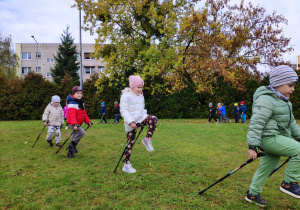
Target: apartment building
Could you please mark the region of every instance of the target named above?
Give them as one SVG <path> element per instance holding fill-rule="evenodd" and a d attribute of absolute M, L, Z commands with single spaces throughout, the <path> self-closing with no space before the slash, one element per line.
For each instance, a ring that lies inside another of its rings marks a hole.
<path fill-rule="evenodd" d="M 58 46 L 61 44 L 51 43 L 42 43 L 37 45 L 36 43 L 16 43 L 16 53 L 19 57 L 19 68 L 16 74 L 20 77 L 23 77 L 29 72 L 33 71 L 42 75 L 48 80 L 52 82 L 52 78 L 50 72 L 50 67 L 54 67 L 54 54 L 56 57 L 58 50 Z M 82 44 L 82 67 L 83 81 L 89 78 L 92 73 L 97 72 L 103 72 L 105 64 L 101 59 L 99 60 L 93 58 L 89 55 L 94 51 L 94 44 Z M 77 55 L 79 63 L 79 44 L 75 44 L 77 47 L 78 54 Z"/>

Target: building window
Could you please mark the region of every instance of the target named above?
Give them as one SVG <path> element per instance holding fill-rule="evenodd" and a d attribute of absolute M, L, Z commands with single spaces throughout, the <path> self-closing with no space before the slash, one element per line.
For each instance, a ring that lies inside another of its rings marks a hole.
<path fill-rule="evenodd" d="M 84 53 L 84 59 L 87 60 L 96 60 L 92 57 L 91 56 L 92 53 Z"/>
<path fill-rule="evenodd" d="M 47 62 L 51 63 L 55 61 L 54 60 L 53 58 L 47 58 L 46 61 Z"/>
<path fill-rule="evenodd" d="M 31 71 L 31 67 L 22 67 L 22 74 L 27 74 Z"/>
<path fill-rule="evenodd" d="M 85 74 L 93 74 L 95 70 L 95 67 L 84 67 L 84 70 Z"/>
<path fill-rule="evenodd" d="M 77 60 L 80 60 L 80 55 L 81 54 L 77 53 L 76 52 Z"/>
<path fill-rule="evenodd" d="M 46 75 L 46 77 L 52 77 L 51 74 L 52 73 L 47 72 Z"/>
<path fill-rule="evenodd" d="M 22 60 L 30 60 L 31 58 L 31 53 L 22 53 Z"/>
<path fill-rule="evenodd" d="M 98 66 L 98 72 L 100 73 L 104 73 L 104 67 L 102 66 Z"/>
<path fill-rule="evenodd" d="M 36 54 L 36 58 L 41 58 L 41 52 L 36 52 L 38 53 L 34 53 Z"/>
<path fill-rule="evenodd" d="M 41 73 L 41 67 L 37 67 L 39 68 L 35 67 L 35 72 L 37 73 Z"/>

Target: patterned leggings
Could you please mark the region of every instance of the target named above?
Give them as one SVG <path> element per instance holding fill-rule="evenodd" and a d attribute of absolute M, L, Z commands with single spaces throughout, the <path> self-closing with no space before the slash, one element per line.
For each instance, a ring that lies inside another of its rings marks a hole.
<path fill-rule="evenodd" d="M 127 132 L 127 142 L 128 144 L 124 154 L 125 156 L 125 160 L 123 161 L 127 164 L 131 162 L 130 161 L 131 152 L 136 140 L 135 138 L 137 130 L 138 129 L 136 129 L 129 132 Z M 148 124 L 148 129 L 146 137 L 149 138 L 151 138 L 155 129 L 157 125 L 158 119 L 156 116 L 149 115 L 142 121 L 141 126 L 143 127 Z"/>

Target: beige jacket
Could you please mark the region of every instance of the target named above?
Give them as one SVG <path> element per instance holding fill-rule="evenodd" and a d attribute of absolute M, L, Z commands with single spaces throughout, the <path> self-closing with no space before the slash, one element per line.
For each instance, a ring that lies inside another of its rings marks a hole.
<path fill-rule="evenodd" d="M 63 110 L 61 106 L 62 105 L 60 105 L 56 107 L 53 104 L 49 103 L 44 112 L 42 118 L 43 121 L 48 122 L 48 125 L 51 126 L 60 126 L 65 123 L 64 122 Z"/>

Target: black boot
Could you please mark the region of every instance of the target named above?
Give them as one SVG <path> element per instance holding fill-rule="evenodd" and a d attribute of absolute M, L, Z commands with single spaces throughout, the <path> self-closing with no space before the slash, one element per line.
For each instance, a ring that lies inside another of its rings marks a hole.
<path fill-rule="evenodd" d="M 53 147 L 53 144 L 51 139 L 47 140 L 48 144 L 49 142 L 50 147 Z"/>
<path fill-rule="evenodd" d="M 71 151 L 70 153 L 70 149 L 67 154 L 67 157 L 71 158 L 75 158 L 75 157 Z"/>
<path fill-rule="evenodd" d="M 76 142 L 71 141 L 71 142 L 68 147 L 69 149 L 67 156 L 70 158 L 74 158 L 75 157 L 74 154 L 78 152 L 76 148 Z"/>

